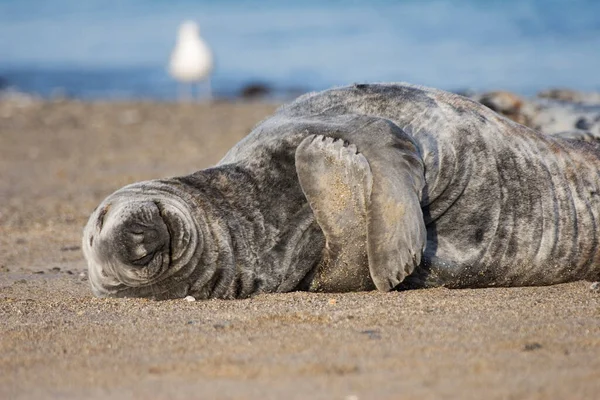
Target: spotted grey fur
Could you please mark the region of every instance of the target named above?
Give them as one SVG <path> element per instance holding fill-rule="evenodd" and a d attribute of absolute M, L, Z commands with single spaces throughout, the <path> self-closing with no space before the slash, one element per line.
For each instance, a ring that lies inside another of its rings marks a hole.
<path fill-rule="evenodd" d="M 83 248 L 88 261 L 90 282 L 95 295 L 170 298 L 191 295 L 199 299 L 246 297 L 259 292 L 285 292 L 294 290 L 337 291 L 445 286 L 456 288 L 498 286 L 546 285 L 582 279 L 599 280 L 600 266 L 597 226 L 600 210 L 600 152 L 596 146 L 582 141 L 547 136 L 509 120 L 472 100 L 442 91 L 405 84 L 376 84 L 345 87 L 304 95 L 259 124 L 214 167 L 187 176 L 143 182 L 126 186 L 108 197 L 94 211 L 84 231 Z"/>

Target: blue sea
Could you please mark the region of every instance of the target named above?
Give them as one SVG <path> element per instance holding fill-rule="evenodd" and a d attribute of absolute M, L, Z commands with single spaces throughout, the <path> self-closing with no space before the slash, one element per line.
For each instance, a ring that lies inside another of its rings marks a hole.
<path fill-rule="evenodd" d="M 177 85 L 167 74 L 166 67 L 175 39 L 178 25 L 186 19 L 199 22 L 202 35 L 212 48 L 217 62 L 212 84 L 216 96 L 233 97 L 248 83 L 263 83 L 273 88 L 277 95 L 357 82 L 404 81 L 451 90 L 471 89 L 481 90 L 502 88 L 529 95 L 543 88 L 560 86 L 583 90 L 600 90 L 600 0 L 506 0 L 502 1 L 462 0 L 283 1 L 203 0 L 0 0 L 0 85 L 43 96 L 59 95 L 87 99 L 174 99 L 177 93 Z"/>

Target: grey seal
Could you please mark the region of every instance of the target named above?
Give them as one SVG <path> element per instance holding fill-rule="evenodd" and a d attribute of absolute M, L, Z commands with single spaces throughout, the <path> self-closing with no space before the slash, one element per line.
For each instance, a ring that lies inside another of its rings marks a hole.
<path fill-rule="evenodd" d="M 233 147 L 216 166 L 186 176 L 135 183 L 114 192 L 97 207 L 84 230 L 83 245 L 93 292 L 99 296 L 139 296 L 159 299 L 192 296 L 198 299 L 247 297 L 257 293 L 302 290 L 332 292 L 436 287 L 465 288 L 500 286 L 545 285 L 584 279 L 600 279 L 600 254 L 597 225 L 600 215 L 600 150 L 588 142 L 544 135 L 499 115 L 475 101 L 443 91 L 406 84 L 361 84 L 304 95 L 257 125 L 250 134 Z"/>

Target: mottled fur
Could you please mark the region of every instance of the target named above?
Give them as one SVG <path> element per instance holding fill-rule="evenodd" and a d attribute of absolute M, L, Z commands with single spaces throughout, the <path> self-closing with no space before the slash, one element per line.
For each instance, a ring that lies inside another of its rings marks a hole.
<path fill-rule="evenodd" d="M 299 181 L 296 163 L 298 145 L 316 135 L 344 141 L 346 149 L 351 144 L 370 163 L 372 186 L 367 213 L 368 265 L 356 265 L 357 270 L 368 268 L 377 288 L 440 286 L 461 287 L 544 285 L 583 279 L 597 280 L 600 276 L 597 224 L 600 210 L 599 150 L 595 146 L 585 142 L 546 136 L 509 120 L 471 100 L 441 91 L 404 84 L 382 84 L 345 87 L 304 95 L 258 125 L 247 137 L 233 147 L 217 166 L 185 177 L 137 183 L 123 188 L 107 198 L 91 216 L 83 238 L 93 291 L 100 296 L 144 296 L 158 298 L 179 297 L 189 294 L 199 298 L 242 298 L 255 293 L 309 289 L 330 254 L 324 248 L 333 235 L 318 225 L 306 195 Z M 157 238 L 155 233 L 164 231 L 155 211 L 157 207 L 169 233 L 169 238 Z M 316 167 L 310 174 L 330 173 L 330 167 Z M 142 258 L 148 265 L 138 265 Z"/>

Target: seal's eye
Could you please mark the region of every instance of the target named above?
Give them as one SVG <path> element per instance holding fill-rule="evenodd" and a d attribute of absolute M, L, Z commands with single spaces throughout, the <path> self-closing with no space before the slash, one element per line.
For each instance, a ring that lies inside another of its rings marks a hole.
<path fill-rule="evenodd" d="M 110 208 L 110 204 L 108 204 L 101 210 L 98 212 L 97 223 L 98 229 L 101 231 L 103 227 L 104 223 L 104 219 Z"/>

